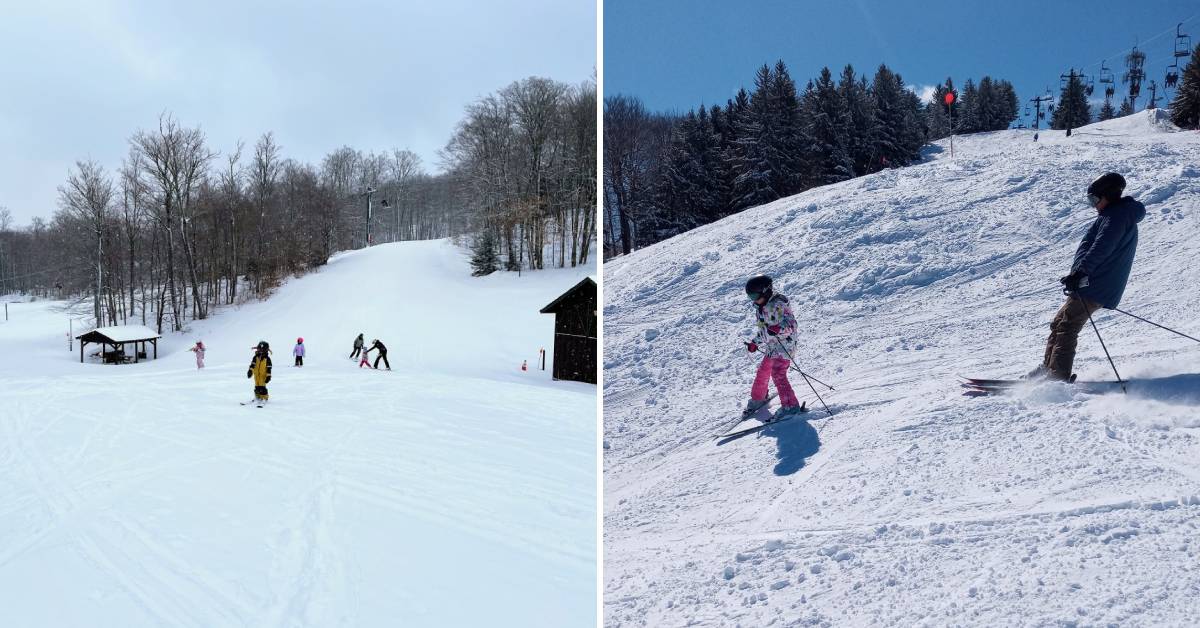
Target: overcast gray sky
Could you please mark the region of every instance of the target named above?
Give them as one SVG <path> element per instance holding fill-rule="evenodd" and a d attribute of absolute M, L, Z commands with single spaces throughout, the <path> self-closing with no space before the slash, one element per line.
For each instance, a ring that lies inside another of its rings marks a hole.
<path fill-rule="evenodd" d="M 270 1 L 30 0 L 24 3 L 5 0 L 0 16 L 0 206 L 8 207 L 18 225 L 27 225 L 33 216 L 51 217 L 57 205 L 57 190 L 76 160 L 92 158 L 114 172 L 127 152 L 129 136 L 137 129 L 153 127 L 162 111 L 171 111 L 186 126 L 200 125 L 213 148 L 227 154 L 241 138 L 249 148 L 264 131 L 273 130 L 285 156 L 316 164 L 331 150 L 346 145 L 366 151 L 406 148 L 420 155 L 428 171 L 438 170 L 437 151 L 444 146 L 467 104 L 514 81 L 535 75 L 573 84 L 592 78 L 596 61 L 596 9 L 594 0 L 420 0 L 319 2 L 306 0 Z"/>

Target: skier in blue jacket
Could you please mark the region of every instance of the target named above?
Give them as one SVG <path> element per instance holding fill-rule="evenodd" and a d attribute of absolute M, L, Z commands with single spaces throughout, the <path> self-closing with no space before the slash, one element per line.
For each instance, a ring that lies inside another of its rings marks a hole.
<path fill-rule="evenodd" d="M 1059 279 L 1068 300 L 1060 307 L 1052 323 L 1045 350 L 1043 364 L 1030 375 L 1065 381 L 1072 379 L 1072 368 L 1079 334 L 1093 312 L 1101 308 L 1111 309 L 1118 306 L 1126 286 L 1135 256 L 1138 239 L 1138 224 L 1146 215 L 1145 206 L 1131 197 L 1122 195 L 1127 183 L 1120 174 L 1110 172 L 1096 179 L 1087 189 L 1088 202 L 1097 212 L 1097 217 L 1085 235 L 1076 252 L 1070 274 Z"/>

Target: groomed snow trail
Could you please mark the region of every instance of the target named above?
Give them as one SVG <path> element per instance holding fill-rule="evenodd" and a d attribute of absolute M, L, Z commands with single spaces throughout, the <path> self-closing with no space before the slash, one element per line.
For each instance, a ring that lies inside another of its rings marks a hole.
<path fill-rule="evenodd" d="M 385 245 L 337 256 L 317 273 L 287 282 L 269 300 L 226 311 L 160 343 L 160 360 L 125 366 L 82 365 L 66 346 L 67 316 L 55 302 L 11 303 L 9 321 L 0 328 L 0 525 L 0 623 L 13 626 L 299 626 L 592 625 L 595 620 L 595 386 L 551 380 L 548 372 L 519 370 L 522 358 L 534 365 L 538 347 L 552 348 L 553 317 L 537 311 L 586 275 L 583 269 L 472 279 L 463 252 L 445 241 Z M 253 345 L 262 338 L 274 348 L 274 371 L 268 407 L 239 406 L 254 392 L 245 374 Z M 359 369 L 347 356 L 357 332 L 386 343 L 393 371 Z M 188 347 L 198 338 L 208 346 L 207 367 L 198 372 Z M 309 352 L 303 368 L 292 367 L 291 348 L 301 335 Z"/>
<path fill-rule="evenodd" d="M 1094 212 L 1083 201 L 1086 184 L 1108 169 L 1124 173 L 1130 193 L 1148 206 L 1132 277 L 1121 307 L 1191 334 L 1200 333 L 1200 134 L 1177 132 L 1151 111 L 1064 133 L 1008 131 L 956 138 L 953 160 L 940 142 L 923 163 L 813 190 L 733 216 L 605 264 L 605 624 L 611 626 L 766 625 L 1194 625 L 1200 586 L 1200 346 L 1112 311 L 1095 317 L 1122 376 L 1136 380 L 1128 394 L 1085 395 L 1060 384 L 1044 384 L 1003 397 L 965 398 L 955 376 L 1013 377 L 1040 364 L 1049 321 L 1064 298 L 1056 289 Z M 838 389 L 821 393 L 837 416 L 828 419 L 796 372 L 790 381 L 815 410 L 807 417 L 728 443 L 713 441 L 714 429 L 734 418 L 746 399 L 757 361 L 738 341 L 754 320 L 742 284 L 759 271 L 775 276 L 777 289 L 790 297 L 802 331 L 797 358 L 804 369 Z M 1084 329 L 1075 366 L 1082 379 L 1112 379 L 1112 373 L 1091 328 Z"/>

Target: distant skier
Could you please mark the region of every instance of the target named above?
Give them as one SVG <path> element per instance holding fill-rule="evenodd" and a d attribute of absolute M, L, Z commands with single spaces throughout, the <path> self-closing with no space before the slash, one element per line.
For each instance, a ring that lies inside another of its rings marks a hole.
<path fill-rule="evenodd" d="M 764 357 L 758 369 L 745 412 L 750 413 L 767 403 L 769 379 L 774 381 L 782 406 L 772 418 L 778 420 L 802 411 L 800 404 L 788 380 L 787 375 L 796 342 L 797 326 L 787 298 L 781 294 L 774 293 L 771 278 L 766 275 L 759 275 L 748 279 L 745 288 L 747 295 L 756 306 L 756 335 L 751 342 L 746 343 L 749 352 L 761 351 Z"/>
<path fill-rule="evenodd" d="M 364 337 L 361 332 L 356 338 L 353 345 L 353 350 L 349 357 L 352 359 L 359 355 L 363 348 L 364 342 Z"/>
<path fill-rule="evenodd" d="M 269 344 L 265 341 L 260 341 L 255 349 L 255 352 L 247 372 L 247 378 L 253 378 L 255 385 L 255 401 L 260 405 L 268 401 L 268 391 L 266 386 L 271 380 L 272 363 L 269 355 L 270 351 Z"/>
<path fill-rule="evenodd" d="M 195 345 L 188 351 L 194 352 L 196 359 L 197 369 L 201 369 L 204 368 L 204 362 L 205 348 L 202 341 L 197 341 Z"/>
<path fill-rule="evenodd" d="M 1094 311 L 1101 308 L 1111 309 L 1118 306 L 1128 281 L 1138 242 L 1138 224 L 1147 215 L 1144 205 L 1129 196 L 1122 196 L 1127 181 L 1119 174 L 1110 172 L 1093 181 L 1087 189 L 1088 202 L 1098 214 L 1076 251 L 1070 274 L 1059 279 L 1068 300 L 1061 306 L 1051 324 L 1051 332 L 1047 341 L 1042 364 L 1027 377 L 1070 381 L 1078 336 Z"/>
<path fill-rule="evenodd" d="M 364 354 L 377 349 L 379 353 L 378 353 L 373 364 L 373 368 L 377 369 L 380 360 L 382 359 L 385 365 L 386 370 L 390 370 L 390 365 L 387 358 L 387 349 L 385 345 L 377 339 L 373 339 L 373 344 Z"/>
<path fill-rule="evenodd" d="M 293 350 L 294 359 L 294 366 L 299 367 L 303 367 L 303 359 L 305 355 L 305 348 L 303 342 L 303 338 L 299 337 Z"/>

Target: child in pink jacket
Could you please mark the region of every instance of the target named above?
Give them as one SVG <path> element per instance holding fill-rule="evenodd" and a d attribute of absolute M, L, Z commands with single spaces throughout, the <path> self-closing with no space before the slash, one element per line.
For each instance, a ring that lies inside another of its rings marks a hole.
<path fill-rule="evenodd" d="M 305 355 L 305 348 L 303 344 L 303 338 L 299 337 L 293 351 L 295 361 L 294 366 L 299 367 L 303 367 L 303 359 Z"/>
<path fill-rule="evenodd" d="M 204 368 L 204 362 L 205 348 L 202 341 L 197 341 L 196 345 L 188 350 L 195 353 L 197 368 L 200 369 Z"/>
<path fill-rule="evenodd" d="M 757 333 L 753 341 L 746 344 L 750 352 L 760 351 L 764 354 L 751 389 L 751 398 L 747 405 L 747 412 L 752 412 L 766 401 L 768 393 L 768 382 L 773 379 L 780 399 L 781 407 L 773 418 L 777 420 L 802 411 L 800 404 L 787 378 L 787 373 L 792 361 L 797 333 L 797 324 L 785 295 L 773 293 L 772 279 L 764 274 L 750 278 L 746 285 L 747 296 L 756 304 Z"/>

